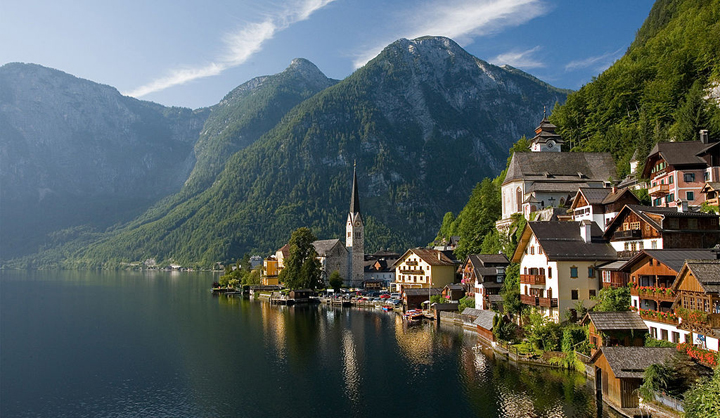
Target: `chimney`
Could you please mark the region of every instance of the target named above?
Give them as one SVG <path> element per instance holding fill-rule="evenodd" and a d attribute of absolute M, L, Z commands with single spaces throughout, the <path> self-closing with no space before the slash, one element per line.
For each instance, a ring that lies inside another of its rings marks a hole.
<path fill-rule="evenodd" d="M 681 213 L 686 212 L 688 212 L 688 202 L 683 200 L 679 200 L 677 203 L 677 211 Z"/>
<path fill-rule="evenodd" d="M 611 188 L 611 192 L 612 194 L 616 194 L 617 192 L 617 188 L 614 184 Z"/>
<path fill-rule="evenodd" d="M 700 141 L 705 144 L 708 144 L 709 142 L 708 130 L 707 129 L 703 129 L 699 131 Z"/>
<path fill-rule="evenodd" d="M 580 233 L 582 240 L 586 243 L 590 243 L 591 241 L 591 232 L 592 222 L 588 220 L 584 220 L 580 222 Z"/>

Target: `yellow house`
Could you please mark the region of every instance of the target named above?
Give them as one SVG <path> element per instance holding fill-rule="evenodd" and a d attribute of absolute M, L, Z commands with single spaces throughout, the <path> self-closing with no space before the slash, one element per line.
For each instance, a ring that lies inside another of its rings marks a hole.
<path fill-rule="evenodd" d="M 395 262 L 395 285 L 398 292 L 402 292 L 403 289 L 418 288 L 442 288 L 447 285 L 455 282 L 456 269 L 459 262 L 449 255 L 452 252 L 445 252 L 433 249 L 418 248 L 408 250 Z"/>
<path fill-rule="evenodd" d="M 263 272 L 261 280 L 261 284 L 264 286 L 275 285 L 279 285 L 278 277 L 279 273 L 278 262 L 277 258 L 273 255 L 265 259 L 263 263 Z"/>

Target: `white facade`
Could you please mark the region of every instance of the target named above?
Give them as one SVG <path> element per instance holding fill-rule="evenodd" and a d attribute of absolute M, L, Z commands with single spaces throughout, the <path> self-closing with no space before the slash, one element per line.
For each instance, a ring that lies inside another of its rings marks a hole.
<path fill-rule="evenodd" d="M 525 295 L 536 296 L 546 299 L 557 299 L 557 307 L 536 307 L 542 314 L 556 321 L 563 321 L 565 313 L 574 308 L 579 301 L 587 308 L 592 307 L 595 303 L 589 299 L 596 295 L 601 287 L 596 266 L 603 263 L 592 261 L 549 261 L 536 237 L 532 236 L 522 257 L 520 271 L 521 277 L 520 294 Z M 523 283 L 522 275 L 529 276 L 534 275 L 544 275 L 545 283 L 539 285 Z"/>

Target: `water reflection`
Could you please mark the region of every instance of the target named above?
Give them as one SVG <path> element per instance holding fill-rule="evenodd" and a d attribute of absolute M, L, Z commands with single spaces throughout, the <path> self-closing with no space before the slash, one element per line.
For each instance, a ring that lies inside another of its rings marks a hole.
<path fill-rule="evenodd" d="M 261 303 L 260 307 L 264 340 L 265 347 L 274 351 L 275 357 L 278 362 L 285 362 L 287 353 L 286 319 L 284 317 L 284 312 L 277 307 L 273 306 L 269 303 Z"/>
<path fill-rule="evenodd" d="M 434 348 L 433 341 L 433 331 L 432 326 L 428 323 L 414 324 L 410 324 L 399 315 L 395 315 L 395 337 L 400 351 L 405 358 L 410 361 L 417 371 L 421 370 L 416 366 L 428 366 L 432 364 Z"/>
<path fill-rule="evenodd" d="M 343 376 L 345 384 L 347 397 L 355 404 L 359 402 L 359 388 L 361 379 L 359 366 L 356 354 L 356 349 L 351 330 L 345 330 L 343 333 Z"/>

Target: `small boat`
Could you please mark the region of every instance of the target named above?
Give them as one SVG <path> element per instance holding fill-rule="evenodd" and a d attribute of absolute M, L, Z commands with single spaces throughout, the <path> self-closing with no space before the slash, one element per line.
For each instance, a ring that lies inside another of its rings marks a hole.
<path fill-rule="evenodd" d="M 404 314 L 404 318 L 409 321 L 418 321 L 422 319 L 424 315 L 421 309 L 417 309 L 408 311 Z"/>
<path fill-rule="evenodd" d="M 382 307 L 383 311 L 387 311 L 385 312 L 391 311 L 395 308 L 394 307 L 390 305 L 385 305 L 383 306 Z"/>

